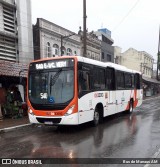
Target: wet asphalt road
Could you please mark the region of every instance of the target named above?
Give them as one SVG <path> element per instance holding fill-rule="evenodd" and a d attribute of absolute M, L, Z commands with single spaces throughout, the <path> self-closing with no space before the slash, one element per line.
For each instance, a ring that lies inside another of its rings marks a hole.
<path fill-rule="evenodd" d="M 138 108 L 131 114 L 127 114 L 123 113 L 112 116 L 105 118 L 104 122 L 97 127 L 92 127 L 90 123 L 81 126 L 75 127 L 66 127 L 58 129 L 56 127 L 36 126 L 31 126 L 0 134 L 0 157 L 7 158 L 148 158 L 153 157 L 155 153 L 159 150 L 160 146 L 160 98 L 155 98 L 148 100 L 144 101 L 142 105 Z M 135 166 L 135 165 L 113 165 L 106 165 L 109 166 Z M 136 166 L 146 166 L 141 164 Z M 85 166 L 83 165 L 75 165 L 78 166 Z M 106 166 L 105 164 L 100 166 Z M 91 165 L 94 166 L 99 166 L 97 165 Z"/>

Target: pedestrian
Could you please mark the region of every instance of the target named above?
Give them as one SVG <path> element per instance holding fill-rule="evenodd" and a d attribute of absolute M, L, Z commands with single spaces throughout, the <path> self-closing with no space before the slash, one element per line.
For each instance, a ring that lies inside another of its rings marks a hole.
<path fill-rule="evenodd" d="M 5 102 L 6 100 L 6 92 L 4 88 L 0 88 L 0 121 L 3 121 L 2 106 Z"/>
<path fill-rule="evenodd" d="M 16 87 L 14 88 L 13 97 L 13 101 L 16 102 L 21 103 L 22 102 L 22 98 L 19 90 L 18 91 L 18 87 Z"/>

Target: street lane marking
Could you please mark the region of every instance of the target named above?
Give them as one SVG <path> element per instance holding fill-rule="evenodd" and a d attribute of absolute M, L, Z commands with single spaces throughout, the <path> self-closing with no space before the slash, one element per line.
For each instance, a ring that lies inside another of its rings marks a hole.
<path fill-rule="evenodd" d="M 17 126 L 11 127 L 0 129 L 0 132 L 4 132 L 12 130 L 18 128 L 31 125 L 30 123 L 28 124 L 19 125 Z"/>

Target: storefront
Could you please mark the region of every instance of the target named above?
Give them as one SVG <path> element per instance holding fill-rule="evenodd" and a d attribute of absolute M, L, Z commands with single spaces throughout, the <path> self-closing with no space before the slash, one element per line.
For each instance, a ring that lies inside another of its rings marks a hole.
<path fill-rule="evenodd" d="M 151 78 L 148 78 L 143 76 L 142 78 L 143 82 L 143 88 L 144 96 L 149 97 L 149 96 L 153 96 L 160 93 L 160 82 L 155 79 Z"/>
<path fill-rule="evenodd" d="M 26 104 L 26 95 L 25 97 L 26 91 L 25 93 L 26 88 L 26 84 L 27 70 L 28 66 L 26 64 L 14 63 L 0 60 L 0 118 L 1 120 L 7 118 L 14 118 L 23 117 L 24 114 L 25 116 L 25 111 L 27 107 Z"/>

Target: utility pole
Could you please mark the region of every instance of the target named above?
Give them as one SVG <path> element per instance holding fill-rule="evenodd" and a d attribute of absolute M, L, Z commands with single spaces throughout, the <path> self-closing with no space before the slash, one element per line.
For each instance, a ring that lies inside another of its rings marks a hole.
<path fill-rule="evenodd" d="M 159 38 L 158 49 L 157 62 L 157 80 L 159 80 L 159 74 L 158 71 L 159 73 L 159 69 L 160 63 L 159 65 L 160 61 L 160 25 L 159 27 Z"/>
<path fill-rule="evenodd" d="M 86 0 L 83 0 L 83 56 L 86 57 L 87 57 L 86 54 L 86 17 L 87 19 L 86 12 Z"/>

